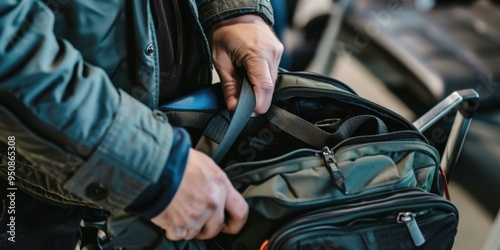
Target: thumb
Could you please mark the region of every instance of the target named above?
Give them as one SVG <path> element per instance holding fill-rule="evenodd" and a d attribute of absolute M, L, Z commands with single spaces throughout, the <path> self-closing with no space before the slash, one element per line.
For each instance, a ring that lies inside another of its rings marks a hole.
<path fill-rule="evenodd" d="M 229 110 L 234 111 L 237 105 L 239 95 L 240 91 L 239 79 L 238 74 L 231 61 L 229 56 L 221 56 L 216 66 L 216 70 L 220 78 L 223 92 L 226 103 Z"/>
<path fill-rule="evenodd" d="M 247 75 L 250 83 L 252 83 L 256 99 L 256 103 L 255 112 L 259 114 L 265 113 L 269 108 L 271 104 L 272 97 L 274 90 L 274 83 L 273 78 L 271 75 L 270 69 L 268 61 L 264 58 L 258 57 L 254 57 L 243 61 L 244 66 L 247 70 Z"/>

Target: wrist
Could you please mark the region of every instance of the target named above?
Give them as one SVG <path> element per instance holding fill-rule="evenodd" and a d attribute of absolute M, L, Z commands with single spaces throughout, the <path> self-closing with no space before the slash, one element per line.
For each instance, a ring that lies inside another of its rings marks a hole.
<path fill-rule="evenodd" d="M 244 15 L 237 16 L 224 20 L 222 20 L 213 24 L 209 29 L 210 32 L 212 32 L 219 28 L 224 26 L 237 24 L 250 23 L 260 23 L 262 24 L 269 25 L 262 17 L 256 14 L 246 14 Z"/>
<path fill-rule="evenodd" d="M 199 19 L 205 31 L 208 31 L 214 24 L 224 20 L 227 20 L 244 15 L 253 14 L 262 18 L 268 25 L 272 25 L 274 21 L 273 11 L 271 3 L 269 0 L 245 0 L 231 1 L 216 0 L 212 1 L 209 1 L 199 7 Z"/>
<path fill-rule="evenodd" d="M 218 30 L 219 28 L 226 27 L 234 25 L 243 24 L 256 24 L 268 26 L 272 31 L 272 26 L 267 23 L 260 15 L 254 14 L 245 14 L 243 15 L 237 16 L 227 19 L 219 21 L 210 26 L 207 31 L 207 36 L 209 40 L 210 44 L 212 44 L 212 43 L 214 32 Z"/>
<path fill-rule="evenodd" d="M 183 129 L 179 128 L 174 128 L 174 134 L 173 145 L 168 158 L 161 175 L 158 181 L 147 188 L 125 209 L 130 213 L 149 219 L 152 218 L 161 212 L 170 202 L 173 199 L 182 179 L 186 165 L 191 145 L 189 134 Z"/>

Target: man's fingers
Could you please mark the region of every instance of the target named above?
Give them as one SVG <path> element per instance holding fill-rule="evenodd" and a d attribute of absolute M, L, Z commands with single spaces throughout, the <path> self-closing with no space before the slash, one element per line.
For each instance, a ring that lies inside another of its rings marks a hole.
<path fill-rule="evenodd" d="M 226 103 L 227 106 L 230 111 L 234 111 L 236 108 L 239 97 L 240 90 L 240 86 L 236 80 L 232 80 L 230 81 L 223 81 L 222 85 L 224 96 Z"/>
<path fill-rule="evenodd" d="M 242 61 L 247 71 L 247 75 L 251 84 L 253 85 L 254 93 L 255 91 L 256 103 L 255 112 L 259 114 L 263 114 L 269 109 L 271 102 L 272 98 L 272 94 L 274 91 L 274 83 L 273 78 L 270 71 L 270 67 L 268 62 L 265 58 L 259 57 L 255 57 Z"/>
<path fill-rule="evenodd" d="M 226 221 L 222 229 L 222 232 L 231 234 L 235 234 L 239 232 L 242 228 L 247 220 L 248 214 L 248 205 L 244 199 L 238 191 L 237 191 L 231 186 L 228 191 L 225 207 L 227 215 Z"/>
<path fill-rule="evenodd" d="M 166 232 L 166 236 L 169 240 L 176 241 L 184 239 L 187 235 L 187 228 L 185 227 L 170 227 L 172 228 L 166 228 L 165 230 Z"/>
<path fill-rule="evenodd" d="M 204 209 L 199 211 L 195 211 L 199 209 L 190 208 L 190 210 L 186 211 L 185 210 L 185 214 L 176 216 L 175 218 L 171 217 L 164 227 L 166 232 L 166 237 L 170 240 L 176 241 L 177 240 L 189 240 L 195 238 L 199 234 L 202 227 L 205 223 L 210 217 L 212 213 L 212 211 Z"/>
<path fill-rule="evenodd" d="M 182 239 L 186 240 L 190 240 L 198 236 L 201 230 L 200 228 L 189 228 L 185 231 L 187 231 L 186 236 Z"/>
<path fill-rule="evenodd" d="M 222 229 L 222 228 L 224 221 L 224 207 L 220 206 L 212 215 L 208 220 L 196 238 L 202 240 L 204 240 L 212 238 L 218 234 Z"/>
<path fill-rule="evenodd" d="M 232 111 L 235 110 L 237 103 L 239 95 L 240 88 L 238 79 L 238 75 L 230 59 L 227 54 L 223 54 L 218 56 L 218 60 L 214 60 L 214 62 L 218 62 L 215 67 L 221 81 L 224 95 L 228 109 Z"/>

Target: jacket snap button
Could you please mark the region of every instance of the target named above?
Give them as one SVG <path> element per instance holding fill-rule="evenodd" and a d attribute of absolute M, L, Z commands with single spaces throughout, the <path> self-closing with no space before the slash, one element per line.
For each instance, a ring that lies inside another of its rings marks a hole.
<path fill-rule="evenodd" d="M 149 44 L 146 48 L 145 53 L 146 51 L 146 55 L 151 56 L 153 54 L 154 50 L 154 48 L 152 44 Z"/>
<path fill-rule="evenodd" d="M 93 183 L 88 186 L 87 187 L 85 191 L 86 196 L 90 198 L 92 200 L 98 202 L 96 201 L 101 201 L 105 199 L 108 195 L 108 191 L 105 185 L 101 183 Z"/>
<path fill-rule="evenodd" d="M 167 121 L 167 117 L 166 116 L 162 111 L 158 110 L 154 110 L 153 113 L 156 119 L 163 122 Z"/>

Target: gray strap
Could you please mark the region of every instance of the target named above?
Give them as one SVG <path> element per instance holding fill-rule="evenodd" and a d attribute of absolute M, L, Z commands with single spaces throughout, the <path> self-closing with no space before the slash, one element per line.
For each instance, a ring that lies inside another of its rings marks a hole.
<path fill-rule="evenodd" d="M 367 135 L 376 135 L 388 133 L 388 129 L 383 121 L 377 117 L 372 115 L 360 115 L 348 119 L 344 121 L 337 131 L 329 137 L 326 141 L 327 145 L 335 145 L 339 143 L 344 140 L 354 136 Z"/>
<path fill-rule="evenodd" d="M 325 139 L 329 137 L 331 133 L 328 133 L 321 129 L 313 125 L 309 122 L 289 112 L 274 105 L 273 104 L 265 115 L 265 116 L 268 121 L 287 133 L 308 144 L 314 147 L 319 149 L 325 146 L 324 143 Z"/>
<path fill-rule="evenodd" d="M 307 121 L 289 112 L 274 105 L 272 105 L 269 111 L 265 115 L 266 119 L 273 124 L 284 131 L 298 139 L 316 148 L 320 149 L 327 145 L 333 146 L 359 132 L 358 130 L 365 124 L 371 128 L 369 131 L 361 134 L 380 134 L 387 133 L 387 128 L 383 121 L 376 117 L 371 115 L 361 115 L 350 118 L 343 122 L 335 133 L 329 133 L 319 128 Z"/>
<path fill-rule="evenodd" d="M 206 124 L 205 129 L 197 144 L 195 148 L 209 155 L 213 155 L 218 147 L 224 136 L 227 130 L 231 120 L 231 116 L 230 112 L 226 109 L 218 113 L 217 115 L 213 116 L 211 120 Z"/>
<path fill-rule="evenodd" d="M 237 106 L 232 116 L 231 121 L 219 145 L 214 153 L 212 157 L 215 162 L 218 163 L 220 162 L 241 132 L 250 118 L 255 107 L 256 103 L 255 95 L 251 85 L 245 76 L 242 84 Z"/>

